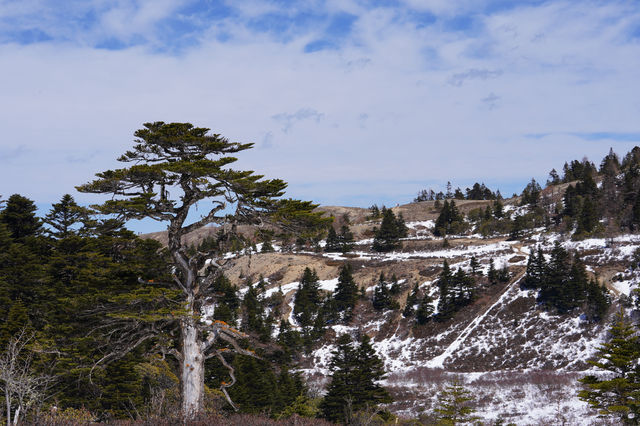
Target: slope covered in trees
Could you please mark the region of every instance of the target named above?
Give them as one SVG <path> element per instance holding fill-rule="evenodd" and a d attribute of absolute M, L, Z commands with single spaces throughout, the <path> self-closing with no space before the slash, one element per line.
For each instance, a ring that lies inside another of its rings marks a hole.
<path fill-rule="evenodd" d="M 169 246 L 133 235 L 117 217 L 98 216 L 66 194 L 42 217 L 37 217 L 34 201 L 16 194 L 6 199 L 0 214 L 0 348 L 20 347 L 29 365 L 35 399 L 27 400 L 14 390 L 2 416 L 33 416 L 55 403 L 61 413 L 89 412 L 92 419 L 171 417 L 185 407 L 181 387 L 180 322 L 192 316 L 206 342 L 215 331 L 228 330 L 236 339 L 223 341 L 203 363 L 203 408 L 225 415 L 233 410 L 222 390 L 241 412 L 281 419 L 294 415 L 341 421 L 371 416 L 381 422 L 394 414 L 416 418 L 420 403 L 433 419 L 469 414 L 471 406 L 486 421 L 483 402 L 466 402 L 464 390 L 452 386 L 438 399 L 435 390 L 406 410 L 403 405 L 415 382 L 393 382 L 401 374 L 440 378 L 439 386 L 450 378 L 420 369 L 423 364 L 459 371 L 516 371 L 522 368 L 580 371 L 593 354 L 596 367 L 607 369 L 608 364 L 597 359 L 617 358 L 632 364 L 620 353 L 636 346 L 634 325 L 608 327 L 610 305 L 632 313 L 640 304 L 636 289 L 639 282 L 635 212 L 638 201 L 638 150 L 633 150 L 621 160 L 611 152 L 598 167 L 587 161 L 568 162 L 561 175 L 552 173 L 545 189 L 532 179 L 519 197 L 505 200 L 478 187 L 471 199 L 453 196 L 414 205 L 378 209 L 378 215 L 354 212 L 349 221 L 338 215 L 333 227 L 300 232 L 295 229 L 296 212 L 310 213 L 310 206 L 291 201 L 277 209 L 285 228 L 231 235 L 224 226 L 192 245 L 180 244 L 185 256 L 198 259 L 193 270 L 203 296 L 191 309 L 177 283 L 189 273 L 176 268 L 177 261 Z M 583 400 L 612 415 L 637 410 L 634 404 L 624 405 L 610 395 L 611 382 L 598 376 L 584 378 Z M 130 199 L 122 205 L 137 215 L 147 214 L 146 200 L 154 200 L 159 209 L 172 209 L 157 188 L 140 199 Z M 623 398 L 637 398 L 635 373 L 623 365 L 617 370 L 630 392 Z M 592 343 L 604 340 L 606 328 L 614 338 L 596 351 Z M 121 207 L 108 203 L 102 207 L 110 211 Z M 334 362 L 332 371 L 323 368 Z"/>

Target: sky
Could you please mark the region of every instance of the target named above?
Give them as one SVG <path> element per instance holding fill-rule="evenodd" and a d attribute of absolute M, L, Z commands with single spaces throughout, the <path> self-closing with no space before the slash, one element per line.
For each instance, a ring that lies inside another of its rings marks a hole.
<path fill-rule="evenodd" d="M 242 153 L 236 166 L 289 182 L 288 196 L 328 205 L 366 206 L 410 202 L 422 188 L 444 189 L 447 181 L 463 189 L 479 181 L 507 196 L 520 191 L 532 177 L 544 184 L 551 168 L 561 169 L 564 162 L 585 157 L 598 163 L 611 147 L 621 156 L 640 142 L 640 3 L 636 1 L 440 0 L 217 1 L 161 0 L 0 0 L 0 193 L 3 199 L 16 192 L 34 200 L 43 210 L 69 192 L 82 204 L 100 201 L 93 195 L 77 193 L 73 187 L 91 180 L 95 173 L 123 166 L 115 160 L 133 145 L 133 133 L 147 121 L 189 122 L 235 141 L 256 143 L 253 149 Z M 153 225 L 137 228 L 149 232 Z"/>

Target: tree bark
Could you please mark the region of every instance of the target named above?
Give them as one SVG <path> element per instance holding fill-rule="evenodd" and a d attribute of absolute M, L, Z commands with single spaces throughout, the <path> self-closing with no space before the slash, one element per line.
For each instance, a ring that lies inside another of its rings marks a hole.
<path fill-rule="evenodd" d="M 181 376 L 182 398 L 182 408 L 183 414 L 187 419 L 191 419 L 197 416 L 200 412 L 202 407 L 204 392 L 204 362 L 205 358 L 202 349 L 197 326 L 193 315 L 190 315 L 182 320 L 181 325 L 182 343 Z"/>

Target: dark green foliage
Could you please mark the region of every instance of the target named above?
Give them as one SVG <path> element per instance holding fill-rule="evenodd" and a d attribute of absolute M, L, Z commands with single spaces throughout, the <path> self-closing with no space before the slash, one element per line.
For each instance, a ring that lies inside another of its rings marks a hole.
<path fill-rule="evenodd" d="M 12 238 L 18 242 L 24 242 L 25 238 L 38 235 L 41 231 L 41 221 L 36 217 L 35 213 L 37 209 L 34 203 L 29 199 L 18 194 L 12 194 L 6 202 L 5 208 L 0 213 L 0 222 L 4 223 L 9 231 Z"/>
<path fill-rule="evenodd" d="M 347 263 L 340 268 L 340 274 L 338 278 L 338 282 L 333 297 L 337 311 L 339 312 L 342 320 L 348 322 L 352 317 L 354 308 L 358 299 L 358 288 L 352 276 L 352 267 Z"/>
<path fill-rule="evenodd" d="M 247 292 L 246 292 L 242 302 L 242 308 L 243 312 L 242 321 L 242 330 L 247 333 L 252 333 L 258 336 L 263 343 L 269 340 L 271 333 L 271 327 L 272 325 L 270 319 L 265 316 L 265 308 L 262 299 L 259 298 L 258 289 L 254 287 L 249 283 Z"/>
<path fill-rule="evenodd" d="M 381 217 L 381 212 L 379 208 L 375 203 L 374 205 L 370 206 L 369 209 L 370 213 L 367 217 L 367 220 L 373 220 L 377 219 Z M 383 209 L 385 208 L 383 205 Z"/>
<path fill-rule="evenodd" d="M 315 338 L 315 334 L 321 330 L 317 329 L 319 325 L 318 321 L 322 322 L 321 300 L 317 273 L 309 268 L 305 268 L 303 275 L 301 278 L 298 289 L 295 295 L 293 313 L 295 318 L 302 330 L 303 341 L 306 349 L 310 350 Z"/>
<path fill-rule="evenodd" d="M 537 251 L 532 249 L 528 260 L 526 272 L 525 276 L 521 284 L 521 289 L 536 289 L 541 287 L 546 275 L 546 262 L 542 248 L 538 245 Z"/>
<path fill-rule="evenodd" d="M 372 301 L 374 309 L 381 311 L 391 310 L 395 309 L 399 309 L 399 305 L 397 301 L 394 300 L 391 294 L 389 283 L 385 279 L 384 273 L 381 273 L 377 284 L 374 289 L 373 297 Z"/>
<path fill-rule="evenodd" d="M 560 184 L 561 182 L 559 175 L 555 168 L 549 172 L 549 177 L 547 181 L 547 186 L 556 185 Z"/>
<path fill-rule="evenodd" d="M 604 377 L 589 375 L 579 379 L 585 389 L 579 392 L 579 397 L 590 404 L 600 415 L 618 418 L 624 424 L 637 425 L 640 414 L 640 378 L 637 367 L 637 361 L 640 357 L 640 343 L 637 332 L 629 321 L 625 319 L 623 311 L 621 311 L 609 331 L 611 336 L 608 342 L 601 345 L 596 355 L 597 361 L 590 361 L 591 364 L 609 374 Z"/>
<path fill-rule="evenodd" d="M 599 286 L 596 281 L 588 278 L 585 266 L 577 256 L 571 257 L 567 251 L 557 242 L 550 254 L 550 259 L 548 264 L 540 247 L 530 255 L 525 276 L 521 285 L 522 289 L 540 289 L 538 296 L 538 302 L 542 304 L 548 309 L 554 310 L 559 313 L 566 313 L 578 307 L 583 307 L 588 319 L 593 321 L 597 321 L 604 317 L 609 305 L 608 292 L 603 286 Z"/>
<path fill-rule="evenodd" d="M 470 265 L 471 273 L 473 276 L 477 276 L 480 272 L 481 275 L 480 266 L 480 265 L 475 255 L 472 255 L 471 259 L 470 260 Z"/>
<path fill-rule="evenodd" d="M 328 232 L 324 249 L 325 252 L 335 252 L 340 251 L 340 247 L 337 234 L 333 226 L 330 226 Z"/>
<path fill-rule="evenodd" d="M 331 421 L 349 423 L 353 415 L 362 409 L 376 407 L 381 403 L 391 402 L 391 398 L 386 390 L 375 382 L 384 378 L 384 371 L 382 362 L 373 349 L 368 336 L 363 335 L 357 348 L 354 348 L 351 338 L 347 335 L 341 335 L 337 341 L 337 347 L 333 354 L 330 367 L 333 372 L 327 393 L 320 406 L 323 417 Z"/>
<path fill-rule="evenodd" d="M 403 315 L 405 318 L 412 317 L 415 313 L 415 306 L 418 301 L 418 295 L 419 287 L 417 282 L 416 282 L 410 293 L 407 298 L 405 307 L 403 311 Z"/>
<path fill-rule="evenodd" d="M 406 237 L 407 233 L 407 229 L 402 218 L 398 219 L 391 209 L 382 208 L 382 222 L 379 229 L 375 229 L 375 236 L 373 244 L 373 250 L 380 252 L 387 252 L 396 249 L 400 244 L 400 238 Z"/>
<path fill-rule="evenodd" d="M 294 355 L 302 349 L 303 341 L 300 332 L 292 329 L 288 321 L 281 320 L 277 339 L 277 343 L 279 344 L 282 351 L 282 358 L 284 363 L 288 363 L 293 359 Z"/>
<path fill-rule="evenodd" d="M 436 193 L 431 189 L 428 190 L 424 189 L 420 191 L 414 201 L 415 202 L 441 200 L 454 198 L 460 200 L 493 200 L 501 198 L 500 191 L 495 193 L 486 187 L 484 183 L 476 183 L 470 188 L 466 188 L 464 194 L 460 188 L 456 188 L 452 194 L 451 189 L 451 183 L 448 181 L 447 188 L 447 193 L 445 194 L 441 192 Z"/>
<path fill-rule="evenodd" d="M 425 293 L 416 311 L 416 323 L 420 325 L 424 325 L 433 318 L 434 307 L 433 306 L 433 298 L 429 294 Z"/>
<path fill-rule="evenodd" d="M 468 405 L 475 399 L 471 396 L 471 392 L 467 390 L 458 382 L 453 382 L 438 394 L 438 406 L 434 409 L 438 415 L 438 424 L 447 425 L 455 425 L 465 423 L 471 423 L 479 419 L 478 417 L 471 415 L 476 411 Z"/>
<path fill-rule="evenodd" d="M 593 176 L 596 171 L 595 165 L 587 160 L 580 161 L 576 160 L 572 160 L 570 164 L 565 163 L 563 169 L 563 174 L 562 181 L 565 183 L 571 182 L 577 180 L 583 180 L 587 176 Z"/>
<path fill-rule="evenodd" d="M 471 200 L 493 200 L 497 198 L 496 194 L 494 193 L 482 183 L 480 184 L 475 182 L 471 189 L 467 188 L 466 193 L 466 199 Z"/>
<path fill-rule="evenodd" d="M 443 269 L 439 276 L 437 283 L 439 289 L 438 312 L 435 319 L 439 321 L 444 321 L 452 317 L 458 310 L 474 301 L 476 297 L 475 279 L 465 273 L 463 269 L 458 269 L 455 274 L 451 271 L 448 263 L 445 258 L 443 265 Z"/>
<path fill-rule="evenodd" d="M 327 236 L 325 248 L 324 247 L 325 252 L 340 252 L 344 254 L 349 252 L 353 249 L 354 245 L 354 239 L 353 235 L 349 229 L 349 228 L 346 224 L 341 226 L 341 230 L 339 236 L 333 227 L 329 227 L 328 236 Z"/>
<path fill-rule="evenodd" d="M 534 206 L 538 203 L 542 189 L 538 183 L 533 178 L 530 183 L 526 186 L 521 195 L 521 205 L 527 205 Z"/>
<path fill-rule="evenodd" d="M 459 212 L 453 200 L 449 201 L 445 200 L 441 211 L 436 221 L 434 231 L 434 235 L 443 237 L 448 234 L 452 234 L 462 232 L 465 227 L 462 216 Z"/>
<path fill-rule="evenodd" d="M 231 323 L 235 322 L 237 315 L 237 311 L 240 306 L 240 300 L 237 294 L 237 289 L 224 274 L 219 274 L 213 283 L 212 288 L 216 296 L 221 303 L 216 308 L 213 315 L 213 319 Z"/>
<path fill-rule="evenodd" d="M 85 208 L 78 206 L 71 195 L 65 194 L 59 203 L 53 204 L 51 210 L 45 217 L 45 223 L 52 228 L 48 233 L 51 236 L 58 239 L 67 237 L 78 232 L 79 226 L 89 220 L 89 210 Z"/>

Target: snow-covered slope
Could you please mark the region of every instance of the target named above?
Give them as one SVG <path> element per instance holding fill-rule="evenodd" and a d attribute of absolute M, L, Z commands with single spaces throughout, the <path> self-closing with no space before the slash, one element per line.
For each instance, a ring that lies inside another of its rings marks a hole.
<path fill-rule="evenodd" d="M 311 355 L 303 360 L 301 368 L 314 388 L 321 388 L 330 374 L 328 366 L 335 336 L 345 333 L 368 333 L 373 339 L 375 349 L 383 359 L 388 373 L 385 383 L 397 399 L 389 408 L 398 415 L 415 416 L 432 409 L 438 389 L 452 380 L 462 381 L 474 395 L 479 416 L 490 423 L 500 419 L 518 424 L 589 424 L 596 420 L 588 406 L 577 398 L 578 379 L 590 368 L 587 362 L 606 338 L 607 324 L 590 323 L 578 312 L 561 316 L 548 313 L 536 304 L 536 292 L 519 288 L 530 251 L 538 245 L 549 251 L 557 240 L 567 249 L 578 252 L 590 272 L 595 273 L 611 290 L 615 311 L 620 295 L 624 299 L 636 286 L 638 276 L 628 269 L 634 252 L 640 245 L 640 235 L 624 235 L 608 239 L 591 239 L 575 242 L 568 237 L 538 229 L 522 241 L 507 241 L 504 236 L 487 239 L 477 236 L 450 236 L 446 248 L 445 241 L 432 237 L 433 217 L 426 217 L 407 223 L 410 233 L 401 252 L 375 253 L 370 250 L 371 239 L 363 238 L 356 243 L 354 252 L 348 254 L 301 252 L 270 255 L 269 268 L 279 271 L 273 274 L 267 295 L 281 288 L 290 310 L 284 314 L 296 326 L 290 313 L 301 266 L 307 265 L 317 269 L 322 290 L 332 291 L 337 283 L 338 267 L 348 261 L 354 268 L 355 281 L 368 290 L 372 289 L 380 272 L 398 277 L 403 292 L 397 299 L 402 307 L 414 283 L 418 283 L 421 290 L 434 296 L 437 305 L 438 292 L 435 284 L 444 258 L 455 269 L 469 270 L 471 257 L 476 257 L 486 275 L 491 259 L 497 268 L 507 266 L 511 274 L 510 282 L 493 285 L 484 284 L 477 301 L 460 310 L 451 321 L 416 326 L 412 319 L 403 318 L 401 311 L 388 311 L 382 314 L 373 311 L 369 302 L 360 303 L 350 324 L 332 325 L 324 340 L 320 341 Z M 239 274 L 260 274 L 259 253 L 251 266 L 238 262 Z M 298 267 L 296 276 L 282 273 Z"/>

